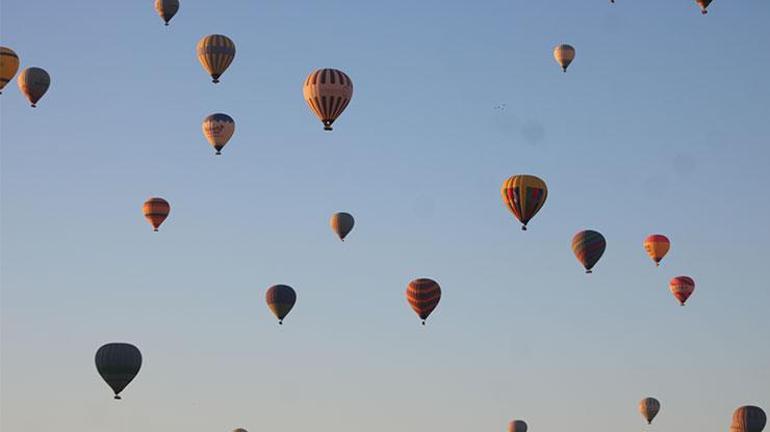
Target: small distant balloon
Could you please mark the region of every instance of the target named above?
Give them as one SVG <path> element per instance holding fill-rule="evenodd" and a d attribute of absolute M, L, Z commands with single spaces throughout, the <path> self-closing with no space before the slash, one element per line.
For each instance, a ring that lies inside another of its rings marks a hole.
<path fill-rule="evenodd" d="M 343 241 L 353 228 L 354 224 L 354 220 L 353 216 L 348 213 L 343 212 L 339 212 L 332 215 L 330 221 L 330 225 L 339 238 Z"/>
<path fill-rule="evenodd" d="M 203 134 L 211 145 L 216 151 L 216 155 L 220 155 L 223 148 L 226 145 L 233 135 L 235 130 L 235 123 L 232 117 L 223 113 L 216 113 L 208 116 L 203 120 L 202 125 Z"/>
<path fill-rule="evenodd" d="M 670 241 L 666 236 L 658 234 L 654 234 L 645 238 L 643 245 L 646 252 L 658 266 L 660 262 L 670 249 Z"/>
<path fill-rule="evenodd" d="M 526 230 L 528 222 L 537 214 L 544 204 L 547 198 L 548 192 L 545 182 L 541 179 L 535 176 L 529 175 L 514 175 L 506 180 L 503 184 L 501 190 L 502 199 L 507 207 L 522 224 L 521 230 Z"/>
<path fill-rule="evenodd" d="M 179 0 L 155 0 L 155 9 L 158 14 L 163 20 L 168 27 L 170 19 L 176 14 L 178 10 L 180 5 Z"/>
<path fill-rule="evenodd" d="M 587 273 L 592 273 L 592 269 L 602 256 L 606 248 L 606 241 L 603 235 L 597 231 L 589 230 L 586 230 L 576 233 L 572 240 L 572 250 L 578 260 L 584 267 Z"/>
<path fill-rule="evenodd" d="M 510 422 L 509 423 L 508 428 L 508 432 L 527 432 L 528 427 L 526 423 L 527 422 L 525 422 L 521 420 L 514 420 Z"/>
<path fill-rule="evenodd" d="M 297 297 L 293 288 L 287 285 L 278 284 L 269 288 L 266 293 L 266 302 L 269 308 L 278 319 L 280 324 L 282 325 L 284 319 L 295 305 Z"/>
<path fill-rule="evenodd" d="M 168 216 L 170 212 L 170 204 L 165 199 L 158 197 L 151 197 L 143 204 L 143 213 L 148 222 L 153 226 L 153 230 L 157 232 L 160 226 Z"/>
<path fill-rule="evenodd" d="M 680 303 L 681 306 L 684 306 L 686 301 L 690 297 L 693 292 L 695 288 L 695 283 L 693 279 L 687 276 L 677 276 L 671 280 L 669 286 L 670 290 L 674 296 Z"/>
<path fill-rule="evenodd" d="M 43 69 L 36 67 L 30 67 L 23 70 L 19 75 L 17 79 L 17 83 L 20 90 L 27 98 L 30 102 L 33 108 L 37 106 L 37 103 L 47 91 L 50 85 L 51 81 L 49 74 Z"/>
<path fill-rule="evenodd" d="M 121 400 L 120 394 L 125 388 L 136 376 L 141 368 L 142 360 L 142 356 L 138 348 L 132 344 L 124 343 L 109 343 L 99 348 L 96 353 L 95 360 L 97 370 L 114 392 L 114 399 Z"/>
<path fill-rule="evenodd" d="M 425 278 L 420 278 L 411 281 L 407 286 L 406 295 L 408 301 L 410 305 L 420 318 L 423 325 L 429 316 L 439 303 L 441 296 L 441 289 L 437 282 L 431 279 Z"/>
<path fill-rule="evenodd" d="M 230 65 L 234 59 L 236 52 L 235 44 L 231 39 L 226 36 L 218 34 L 213 34 L 202 38 L 197 45 L 197 53 L 198 59 L 202 66 L 210 75 L 213 83 L 219 83 L 219 78 L 226 70 Z"/>
<path fill-rule="evenodd" d="M 707 9 L 712 2 L 712 0 L 695 0 L 696 4 L 700 7 L 701 11 L 701 13 L 705 15 L 705 14 L 709 13 Z"/>
<path fill-rule="evenodd" d="M 249 432 L 245 429 L 241 428 L 236 428 L 238 429 L 235 429 L 231 432 Z"/>
<path fill-rule="evenodd" d="M 560 44 L 554 48 L 553 53 L 555 60 L 559 63 L 562 68 L 565 73 L 568 67 L 575 58 L 575 48 L 570 45 L 566 44 Z"/>
<path fill-rule="evenodd" d="M 766 425 L 767 419 L 765 412 L 759 407 L 750 405 L 738 407 L 734 412 L 732 418 L 732 423 L 730 428 L 730 432 L 762 432 L 762 431 Z"/>
<path fill-rule="evenodd" d="M 20 60 L 17 54 L 11 49 L 6 47 L 0 46 L 0 94 L 9 81 L 12 80 L 19 68 Z"/>
<path fill-rule="evenodd" d="M 640 401 L 638 409 L 640 413 L 649 424 L 651 424 L 653 420 L 660 410 L 660 402 L 656 399 L 652 397 L 647 397 Z"/>
<path fill-rule="evenodd" d="M 332 131 L 332 125 L 347 107 L 352 98 L 353 90 L 353 83 L 349 76 L 340 70 L 329 68 L 315 70 L 310 73 L 304 82 L 303 91 L 303 95 L 306 102 L 310 108 L 324 125 L 324 130 L 328 131 Z"/>

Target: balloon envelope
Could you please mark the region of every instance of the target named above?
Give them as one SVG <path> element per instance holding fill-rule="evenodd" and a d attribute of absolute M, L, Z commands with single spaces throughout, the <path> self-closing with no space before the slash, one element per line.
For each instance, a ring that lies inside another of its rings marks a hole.
<path fill-rule="evenodd" d="M 0 46 L 0 93 L 7 84 L 15 75 L 18 70 L 20 62 L 18 55 L 10 48 Z"/>
<path fill-rule="evenodd" d="M 760 432 L 764 429 L 767 420 L 765 412 L 760 408 L 756 406 L 747 405 L 740 407 L 733 412 L 732 423 L 730 428 L 730 432 Z"/>
<path fill-rule="evenodd" d="M 421 318 L 423 326 L 428 317 L 437 306 L 441 297 L 441 289 L 437 282 L 431 279 L 425 278 L 418 278 L 410 282 L 407 287 L 406 294 L 407 299 L 411 307 L 418 315 Z"/>
<path fill-rule="evenodd" d="M 170 212 L 170 204 L 165 199 L 158 197 L 151 197 L 143 204 L 143 213 L 148 222 L 152 225 L 153 229 L 157 232 L 160 226 L 168 216 Z"/>
<path fill-rule="evenodd" d="M 560 44 L 554 48 L 553 53 L 554 59 L 559 63 L 562 68 L 565 73 L 568 67 L 575 58 L 575 48 L 570 45 L 566 44 Z"/>
<path fill-rule="evenodd" d="M 115 399 L 121 399 L 119 393 L 133 380 L 140 370 L 142 362 L 142 357 L 140 351 L 136 346 L 126 343 L 109 343 L 99 348 L 95 356 L 95 361 L 97 370 L 102 377 L 113 390 Z"/>
<path fill-rule="evenodd" d="M 354 220 L 353 216 L 348 213 L 342 212 L 337 213 L 333 214 L 330 220 L 330 225 L 331 227 L 342 241 L 353 228 L 354 224 Z"/>
<path fill-rule="evenodd" d="M 221 154 L 222 148 L 226 145 L 233 135 L 235 130 L 235 122 L 229 115 L 221 113 L 216 113 L 208 116 L 203 120 L 202 125 L 203 134 L 215 150 L 217 155 Z"/>
<path fill-rule="evenodd" d="M 649 425 L 658 413 L 660 409 L 660 404 L 658 400 L 651 397 L 647 397 L 639 402 L 639 411 L 648 423 Z"/>
<path fill-rule="evenodd" d="M 297 297 L 294 289 L 289 286 L 279 284 L 269 288 L 266 293 L 266 301 L 268 306 L 273 313 L 279 320 L 279 324 L 282 324 L 283 320 L 295 305 Z"/>
<path fill-rule="evenodd" d="M 155 0 L 155 9 L 158 14 L 163 20 L 168 27 L 168 23 L 177 12 L 180 5 L 179 0 Z"/>
<path fill-rule="evenodd" d="M 43 69 L 35 67 L 30 67 L 23 70 L 19 75 L 17 79 L 17 83 L 20 90 L 27 98 L 30 102 L 32 107 L 36 107 L 36 104 L 48 90 L 51 80 L 49 74 Z"/>
<path fill-rule="evenodd" d="M 583 265 L 587 273 L 592 273 L 592 269 L 601 257 L 606 249 L 606 241 L 602 234 L 596 231 L 590 230 L 586 230 L 576 233 L 572 240 L 572 249 L 579 262 Z"/>
<path fill-rule="evenodd" d="M 701 13 L 705 15 L 706 14 L 708 13 L 707 9 L 710 4 L 711 4 L 712 0 L 696 0 L 696 4 L 700 7 L 701 11 Z"/>
<path fill-rule="evenodd" d="M 346 108 L 352 98 L 353 90 L 353 83 L 349 76 L 343 72 L 336 69 L 327 68 L 316 70 L 310 73 L 306 79 L 303 88 L 303 95 L 306 102 L 310 108 L 322 122 L 325 130 L 332 131 L 332 125 Z"/>
<path fill-rule="evenodd" d="M 536 176 L 528 175 L 515 175 L 505 180 L 501 189 L 501 193 L 503 201 L 508 208 L 522 224 L 522 230 L 526 230 L 528 222 L 537 214 L 544 204 L 547 198 L 548 192 L 545 182 Z"/>
<path fill-rule="evenodd" d="M 695 283 L 693 279 L 687 276 L 677 276 L 671 280 L 669 286 L 672 293 L 676 299 L 680 302 L 681 306 L 684 306 L 686 301 L 690 297 L 693 292 L 695 288 Z"/>
<path fill-rule="evenodd" d="M 508 432 L 526 432 L 528 427 L 526 423 L 524 421 L 520 420 L 514 420 L 509 423 L 508 428 Z"/>
<path fill-rule="evenodd" d="M 223 35 L 215 34 L 203 37 L 198 43 L 196 51 L 198 59 L 202 66 L 210 75 L 213 83 L 218 83 L 220 77 L 230 65 L 234 59 L 236 51 L 234 42 L 231 39 Z"/>
<path fill-rule="evenodd" d="M 656 234 L 646 237 L 643 244 L 646 252 L 658 266 L 664 256 L 666 255 L 670 248 L 670 242 L 667 237 L 659 234 Z"/>

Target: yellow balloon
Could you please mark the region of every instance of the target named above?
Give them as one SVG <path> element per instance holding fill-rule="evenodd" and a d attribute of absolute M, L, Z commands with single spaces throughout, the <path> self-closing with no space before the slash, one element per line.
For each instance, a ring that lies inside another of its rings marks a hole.
<path fill-rule="evenodd" d="M 0 46 L 0 93 L 2 93 L 2 89 L 12 80 L 18 70 L 20 62 L 17 54 L 9 48 Z"/>
<path fill-rule="evenodd" d="M 570 45 L 566 44 L 560 44 L 553 49 L 553 55 L 555 59 L 561 66 L 564 72 L 566 72 L 568 67 L 575 57 L 575 48 Z"/>

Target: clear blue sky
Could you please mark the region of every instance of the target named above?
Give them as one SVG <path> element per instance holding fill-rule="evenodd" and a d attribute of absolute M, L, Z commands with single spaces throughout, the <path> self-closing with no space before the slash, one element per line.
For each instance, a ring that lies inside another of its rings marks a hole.
<path fill-rule="evenodd" d="M 664 404 L 652 431 L 726 430 L 734 407 L 751 402 L 770 409 L 770 337 L 768 269 L 770 160 L 769 1 L 715 1 L 704 18 L 690 0 L 545 1 L 491 0 L 480 4 L 464 1 L 184 1 L 168 29 L 155 14 L 151 1 L 82 2 L 3 0 L 0 44 L 14 48 L 26 65 L 48 69 L 53 85 L 34 111 L 11 83 L 2 94 L 2 429 L 10 431 L 225 431 L 241 426 L 253 431 L 501 432 L 512 417 L 527 420 L 532 431 L 639 431 L 645 427 L 635 405 L 644 396 L 656 396 Z M 301 80 L 316 67 L 336 67 L 348 73 L 355 83 L 354 100 L 329 134 L 302 101 Z M 114 341 L 134 342 L 144 353 L 144 368 L 117 404 L 95 370 L 92 355 L 101 344 Z M 520 173 L 537 174 L 549 183 L 549 200 L 524 234 L 500 200 L 499 187 L 506 177 Z M 226 33 L 237 43 L 237 58 L 216 87 L 195 59 L 195 42 L 209 33 Z M 420 276 L 435 278 L 443 288 L 442 302 L 424 329 L 403 298 L 407 281 Z M 572 234 L 587 227 L 604 233 L 609 248 L 592 276 L 585 275 L 569 249 Z M 236 118 L 236 134 L 218 158 L 201 135 L 200 121 L 220 110 Z M 278 282 L 294 286 L 300 300 L 281 328 L 263 303 L 265 288 Z M 142 201 L 153 195 L 168 198 L 173 211 L 159 233 L 153 233 L 141 214 Z M 641 248 L 649 233 L 668 234 L 674 247 L 657 270 Z M 698 286 L 685 309 L 668 293 L 668 279 L 681 274 L 693 276 Z M 352 212 L 358 224 L 343 245 L 327 227 L 335 210 Z M 578 56 L 565 76 L 551 57 L 554 44 L 574 44 Z"/>

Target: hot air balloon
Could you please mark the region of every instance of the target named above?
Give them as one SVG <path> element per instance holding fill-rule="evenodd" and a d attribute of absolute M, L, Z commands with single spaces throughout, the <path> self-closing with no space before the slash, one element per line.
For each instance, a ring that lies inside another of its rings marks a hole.
<path fill-rule="evenodd" d="M 342 241 L 352 229 L 354 225 L 354 220 L 353 216 L 348 213 L 343 212 L 334 213 L 331 217 L 330 222 L 331 227 Z"/>
<path fill-rule="evenodd" d="M 206 117 L 203 121 L 202 126 L 203 134 L 216 151 L 216 155 L 220 155 L 222 149 L 230 139 L 234 133 L 235 127 L 235 122 L 229 115 L 221 113 L 216 113 Z"/>
<path fill-rule="evenodd" d="M 767 420 L 765 412 L 760 408 L 756 406 L 750 406 L 742 406 L 735 410 L 733 414 L 730 432 L 761 432 L 765 427 Z"/>
<path fill-rule="evenodd" d="M 10 48 L 0 46 L 0 95 L 2 90 L 15 75 L 18 70 L 19 64 L 20 63 L 18 55 Z"/>
<path fill-rule="evenodd" d="M 602 234 L 596 231 L 590 230 L 586 230 L 576 233 L 572 240 L 572 249 L 579 262 L 583 265 L 587 273 L 592 273 L 592 269 L 601 257 L 606 249 L 606 241 Z"/>
<path fill-rule="evenodd" d="M 164 21 L 166 26 L 168 26 L 169 22 L 172 18 L 177 12 L 180 4 L 178 0 L 155 0 L 155 9 L 158 14 Z"/>
<path fill-rule="evenodd" d="M 509 423 L 508 428 L 508 432 L 527 432 L 528 425 L 523 421 L 521 420 L 514 420 Z"/>
<path fill-rule="evenodd" d="M 236 428 L 238 429 L 235 429 L 231 432 L 249 432 L 245 429 L 241 428 Z"/>
<path fill-rule="evenodd" d="M 647 397 L 640 401 L 638 409 L 641 414 L 650 425 L 652 421 L 658 413 L 660 409 L 660 404 L 658 400 L 651 397 Z"/>
<path fill-rule="evenodd" d="M 504 202 L 508 208 L 522 224 L 522 230 L 527 230 L 527 224 L 531 218 L 535 216 L 545 203 L 548 192 L 545 182 L 536 176 L 528 175 L 514 175 L 506 180 L 503 184 L 501 190 L 501 194 Z"/>
<path fill-rule="evenodd" d="M 554 48 L 553 53 L 555 59 L 561 66 L 564 72 L 566 72 L 568 67 L 575 58 L 575 48 L 570 45 L 566 44 L 560 44 Z"/>
<path fill-rule="evenodd" d="M 142 357 L 140 351 L 136 346 L 126 343 L 109 343 L 99 348 L 95 356 L 95 361 L 98 372 L 112 389 L 114 393 L 114 399 L 121 400 L 119 394 L 135 377 L 139 372 L 142 362 Z"/>
<path fill-rule="evenodd" d="M 170 213 L 170 204 L 165 199 L 157 197 L 151 197 L 143 204 L 143 212 L 146 219 L 153 226 L 153 230 L 157 232 L 159 227 L 164 221 Z"/>
<path fill-rule="evenodd" d="M 39 101 L 49 88 L 51 80 L 49 74 L 43 69 L 35 67 L 30 67 L 23 70 L 18 76 L 17 81 L 19 87 L 21 91 L 27 98 L 30 102 L 32 107 L 36 107 L 36 103 Z"/>
<path fill-rule="evenodd" d="M 685 276 L 677 276 L 670 281 L 670 289 L 675 298 L 680 302 L 681 306 L 684 306 L 686 301 L 690 297 L 693 292 L 695 288 L 695 283 L 693 279 L 689 277 Z"/>
<path fill-rule="evenodd" d="M 292 309 L 296 302 L 296 292 L 290 286 L 278 284 L 269 288 L 266 293 L 266 301 L 268 306 L 273 313 L 279 320 L 279 324 L 282 324 L 284 319 Z"/>
<path fill-rule="evenodd" d="M 701 8 L 701 13 L 705 15 L 706 14 L 708 13 L 707 8 L 708 8 L 712 1 L 713 0 L 695 0 L 697 5 Z"/>
<path fill-rule="evenodd" d="M 658 266 L 663 257 L 666 255 L 670 247 L 670 242 L 668 238 L 663 235 L 658 234 L 654 234 L 645 238 L 643 245 L 647 253 L 653 260 L 656 264 Z"/>
<path fill-rule="evenodd" d="M 350 78 L 343 72 L 336 69 L 327 68 L 315 70 L 309 74 L 304 83 L 303 90 L 303 95 L 306 102 L 310 108 L 322 122 L 324 126 L 324 130 L 331 131 L 332 125 L 345 109 L 348 105 L 352 97 L 353 91 L 353 84 Z"/>
<path fill-rule="evenodd" d="M 213 83 L 218 83 L 220 77 L 232 62 L 235 56 L 236 51 L 234 42 L 225 35 L 214 34 L 202 38 L 197 45 L 197 52 L 198 60 L 206 71 L 211 75 Z"/>
<path fill-rule="evenodd" d="M 441 289 L 437 282 L 431 279 L 425 278 L 418 278 L 410 282 L 407 287 L 406 294 L 407 299 L 411 307 L 418 315 L 422 321 L 423 326 L 430 313 L 437 307 L 441 297 Z"/>

